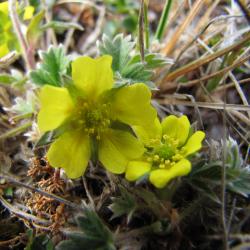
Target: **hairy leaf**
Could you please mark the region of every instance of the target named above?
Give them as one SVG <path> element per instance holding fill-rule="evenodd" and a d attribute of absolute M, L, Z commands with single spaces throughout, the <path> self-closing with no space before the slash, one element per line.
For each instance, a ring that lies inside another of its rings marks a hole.
<path fill-rule="evenodd" d="M 145 60 L 143 63 L 141 60 L 140 55 L 135 53 L 135 43 L 131 41 L 131 36 L 123 37 L 123 34 L 119 34 L 112 39 L 104 35 L 101 43 L 98 43 L 99 50 L 101 55 L 108 54 L 112 56 L 113 60 L 112 67 L 115 73 L 116 79 L 118 85 L 131 84 L 141 82 L 145 83 L 148 87 L 152 89 L 156 89 L 156 87 L 151 80 L 155 68 L 161 67 L 168 63 L 173 63 L 168 59 L 164 59 L 159 56 L 161 55 L 145 52 Z M 135 54 L 133 57 L 132 54 Z"/>
<path fill-rule="evenodd" d="M 119 217 L 123 215 L 127 215 L 127 221 L 129 222 L 131 219 L 134 213 L 137 208 L 136 200 L 134 196 L 126 190 L 123 186 L 119 186 L 120 192 L 121 192 L 121 196 L 120 197 L 116 197 L 112 199 L 113 203 L 108 207 L 112 210 L 113 214 L 114 215 L 110 218 L 113 219 Z"/>
<path fill-rule="evenodd" d="M 42 52 L 40 55 L 42 61 L 38 69 L 35 70 L 30 73 L 31 80 L 36 84 L 41 85 L 50 84 L 48 85 L 58 86 L 62 86 L 63 84 L 62 79 L 63 75 L 66 75 L 68 67 L 69 67 L 70 60 L 69 59 L 65 54 L 62 47 L 50 47 L 48 51 L 49 52 Z"/>
<path fill-rule="evenodd" d="M 244 166 L 242 157 L 239 152 L 239 147 L 236 141 L 230 138 L 229 139 L 226 144 L 227 148 L 227 155 L 225 163 L 226 179 L 226 188 L 231 191 L 246 197 L 250 194 L 250 166 Z M 221 186 L 221 180 L 223 164 L 222 160 L 218 160 L 213 162 L 207 163 L 203 163 L 193 167 L 192 171 L 187 178 L 190 184 L 197 187 L 197 189 L 202 189 L 206 192 L 210 189 Z M 203 183 L 203 185 L 200 184 Z M 206 188 L 203 187 L 206 186 Z"/>
<path fill-rule="evenodd" d="M 99 217 L 94 211 L 87 207 L 84 207 L 84 216 L 78 216 L 77 221 L 78 228 L 83 232 L 70 232 L 68 235 L 70 240 L 66 240 L 59 243 L 56 248 L 58 250 L 77 250 L 81 249 L 94 250 L 98 249 L 101 250 L 115 250 L 114 241 L 113 236 L 109 229 L 104 225 L 102 221 Z"/>

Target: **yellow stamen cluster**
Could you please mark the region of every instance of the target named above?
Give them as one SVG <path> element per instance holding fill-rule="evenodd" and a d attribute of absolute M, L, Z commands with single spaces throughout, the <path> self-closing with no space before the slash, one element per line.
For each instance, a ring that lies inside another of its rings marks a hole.
<path fill-rule="evenodd" d="M 154 147 L 154 148 L 153 152 L 148 152 L 148 157 L 145 159 L 149 162 L 153 164 L 152 165 L 158 168 L 164 169 L 168 169 L 175 165 L 176 163 L 182 159 L 183 159 L 185 151 L 184 147 L 179 149 L 178 147 L 179 143 L 179 140 L 173 138 L 165 134 L 162 138 L 162 141 L 158 141 L 157 139 L 151 142 L 158 146 Z"/>
<path fill-rule="evenodd" d="M 77 112 L 75 120 L 75 126 L 78 128 L 82 129 L 91 136 L 93 136 L 98 140 L 100 140 L 100 134 L 109 127 L 109 126 L 111 122 L 109 116 L 110 112 L 109 111 L 109 104 L 91 104 L 78 99 Z"/>

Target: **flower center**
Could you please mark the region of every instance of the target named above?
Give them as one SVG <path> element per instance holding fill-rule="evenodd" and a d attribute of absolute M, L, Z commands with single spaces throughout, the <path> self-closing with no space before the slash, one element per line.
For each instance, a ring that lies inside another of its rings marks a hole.
<path fill-rule="evenodd" d="M 109 127 L 110 123 L 110 106 L 109 104 L 105 104 L 89 103 L 85 101 L 81 100 L 79 100 L 77 104 L 76 114 L 74 122 L 75 127 L 82 129 L 87 133 L 92 136 L 96 137 L 97 140 L 99 140 L 102 132 L 103 132 Z"/>
<path fill-rule="evenodd" d="M 147 158 L 146 157 L 147 161 L 152 163 L 153 168 L 161 168 L 168 169 L 172 167 L 173 165 L 184 157 L 184 148 L 178 148 L 179 142 L 178 140 L 171 137 L 167 135 L 163 135 L 162 141 L 156 146 L 152 150 L 148 150 L 146 154 Z"/>

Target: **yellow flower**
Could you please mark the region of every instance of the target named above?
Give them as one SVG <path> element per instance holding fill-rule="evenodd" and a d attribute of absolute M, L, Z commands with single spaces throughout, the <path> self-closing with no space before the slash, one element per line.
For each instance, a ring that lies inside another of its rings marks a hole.
<path fill-rule="evenodd" d="M 6 55 L 12 50 L 17 50 L 17 52 L 20 48 L 19 47 L 18 41 L 15 34 L 12 29 L 12 24 L 11 20 L 9 16 L 8 1 L 0 3 L 0 54 L 0 58 Z M 28 6 L 24 8 L 23 16 L 23 20 L 27 20 L 32 18 L 34 10 L 34 6 Z M 17 1 L 16 7 L 17 5 L 18 13 L 20 10 L 19 5 Z"/>
<path fill-rule="evenodd" d="M 122 128 L 121 124 L 141 126 L 144 124 L 149 126 L 150 122 L 156 118 L 156 112 L 150 104 L 151 92 L 144 84 L 140 83 L 119 88 L 113 88 L 113 74 L 111 66 L 112 62 L 112 56 L 105 56 L 95 59 L 83 56 L 72 62 L 72 76 L 74 84 L 69 89 L 45 85 L 42 89 L 40 95 L 41 109 L 38 115 L 38 125 L 41 131 L 45 132 L 59 128 L 63 128 L 64 132 L 52 144 L 47 154 L 48 159 L 52 166 L 63 168 L 70 178 L 76 178 L 81 176 L 85 170 L 92 153 L 93 144 L 96 146 L 98 158 L 107 170 L 117 174 L 124 173 L 128 161 L 140 157 L 144 152 L 143 144 L 136 139 L 131 133 Z"/>
<path fill-rule="evenodd" d="M 136 160 L 130 161 L 126 170 L 126 178 L 130 181 L 134 181 L 143 176 L 149 173 L 149 180 L 156 188 L 162 188 L 171 180 L 179 176 L 187 175 L 191 170 L 191 163 L 186 157 L 198 151 L 202 146 L 202 142 L 205 136 L 205 132 L 197 131 L 189 137 L 190 129 L 190 122 L 186 116 L 182 116 L 179 118 L 171 114 L 160 123 L 158 119 L 156 119 L 152 130 L 146 127 L 134 126 L 134 130 L 137 135 L 144 144 L 146 149 L 147 149 L 143 156 Z"/>

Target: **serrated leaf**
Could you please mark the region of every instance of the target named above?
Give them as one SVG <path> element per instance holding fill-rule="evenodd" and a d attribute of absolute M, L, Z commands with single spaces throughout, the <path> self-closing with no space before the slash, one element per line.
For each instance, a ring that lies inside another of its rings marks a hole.
<path fill-rule="evenodd" d="M 97 249 L 102 250 L 115 250 L 114 241 L 113 236 L 109 229 L 104 225 L 102 221 L 96 213 L 91 209 L 85 206 L 84 211 L 84 216 L 79 216 L 77 219 L 77 224 L 79 228 L 82 232 L 71 232 L 68 234 L 69 240 L 63 241 L 57 245 L 56 250 L 76 250 L 80 249 L 95 250 Z"/>
<path fill-rule="evenodd" d="M 250 166 L 243 166 L 243 160 L 239 152 L 239 148 L 237 143 L 233 140 L 230 137 L 226 144 L 227 148 L 227 155 L 225 164 L 226 178 L 226 188 L 231 191 L 246 197 L 250 194 Z M 196 183 L 202 182 L 207 184 L 207 186 L 219 187 L 221 184 L 222 171 L 223 165 L 223 161 L 215 161 L 217 162 L 205 163 L 202 164 L 204 165 L 194 166 L 190 174 L 186 179 L 190 181 L 191 185 L 195 185 L 199 190 L 202 186 Z"/>
<path fill-rule="evenodd" d="M 119 217 L 123 215 L 127 215 L 127 223 L 128 221 L 128 224 L 137 208 L 137 205 L 135 197 L 130 193 L 122 186 L 119 186 L 120 192 L 121 192 L 121 196 L 119 197 L 112 198 L 112 204 L 108 207 L 112 210 L 113 214 L 111 218 L 112 219 Z"/>
<path fill-rule="evenodd" d="M 30 77 L 33 83 L 40 85 L 44 85 L 47 84 L 55 86 L 62 86 L 63 84 L 62 79 L 63 75 L 67 73 L 67 69 L 69 66 L 70 61 L 69 58 L 65 55 L 62 47 L 50 47 L 48 51 L 49 52 L 42 52 L 40 56 L 41 56 L 42 61 L 39 68 L 35 70 L 30 73 Z"/>
<path fill-rule="evenodd" d="M 149 69 L 153 69 L 161 67 L 167 64 L 173 64 L 173 60 L 169 58 L 163 58 L 160 54 L 147 52 L 145 54 L 145 59 L 144 57 L 145 63 L 145 68 Z M 133 64 L 138 63 L 141 61 L 140 56 L 141 55 L 137 54 L 136 55 L 132 57 L 129 63 L 129 64 Z"/>
<path fill-rule="evenodd" d="M 128 84 L 132 84 L 140 82 L 145 83 L 149 88 L 153 89 L 157 89 L 153 82 L 150 80 L 152 77 L 154 72 L 153 69 L 163 66 L 168 63 L 172 63 L 171 59 L 163 59 L 159 54 L 145 52 L 145 62 L 141 62 L 140 55 L 131 56 L 132 52 L 134 52 L 135 47 L 135 43 L 131 41 L 131 36 L 123 37 L 123 35 L 119 34 L 112 39 L 104 35 L 101 43 L 98 43 L 99 50 L 101 55 L 107 54 L 112 56 L 113 60 L 112 67 L 115 73 L 116 79 L 120 84 L 124 83 Z"/>
<path fill-rule="evenodd" d="M 135 43 L 131 41 L 131 36 L 123 37 L 123 35 L 122 34 L 118 34 L 113 40 L 104 34 L 102 38 L 102 43 L 98 43 L 98 49 L 99 47 L 100 54 L 104 55 L 107 54 L 112 56 L 113 58 L 112 67 L 114 71 L 118 71 L 120 72 L 126 65 L 129 62 L 130 58 L 130 53 L 133 49 L 135 45 Z"/>

